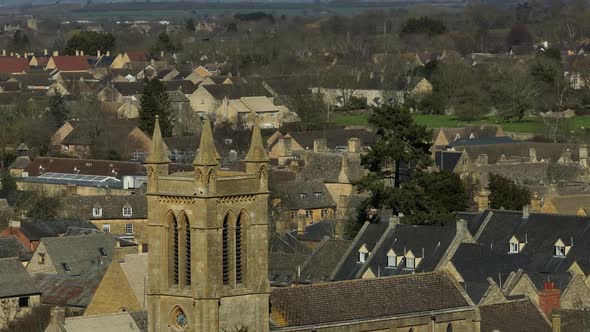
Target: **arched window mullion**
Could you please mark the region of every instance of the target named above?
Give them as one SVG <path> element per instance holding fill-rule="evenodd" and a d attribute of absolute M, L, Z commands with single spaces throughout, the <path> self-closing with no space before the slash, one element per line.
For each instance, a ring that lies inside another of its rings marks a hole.
<path fill-rule="evenodd" d="M 191 285 L 191 233 L 190 224 L 188 220 L 186 220 L 185 223 L 185 261 L 185 277 L 186 285 L 189 286 Z"/>
<path fill-rule="evenodd" d="M 178 284 L 179 282 L 179 240 L 178 236 L 179 234 L 178 223 L 176 219 L 174 219 L 173 226 L 173 278 L 174 284 Z"/>
<path fill-rule="evenodd" d="M 229 233 L 228 217 L 226 217 L 223 222 L 222 235 L 222 277 L 224 286 L 229 284 L 229 245 L 228 241 Z"/>
<path fill-rule="evenodd" d="M 236 284 L 242 284 L 242 227 L 241 216 L 236 223 L 235 234 L 235 258 L 236 256 L 235 262 Z"/>

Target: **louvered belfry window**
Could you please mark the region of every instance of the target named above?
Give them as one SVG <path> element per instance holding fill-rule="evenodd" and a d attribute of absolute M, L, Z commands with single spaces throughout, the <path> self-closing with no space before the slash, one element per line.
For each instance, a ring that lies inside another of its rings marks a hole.
<path fill-rule="evenodd" d="M 178 224 L 176 220 L 174 220 L 173 229 L 173 276 L 174 284 L 178 284 L 179 280 L 179 253 L 178 232 Z"/>
<path fill-rule="evenodd" d="M 228 222 L 227 218 L 223 221 L 222 238 L 222 258 L 223 284 L 228 286 L 229 282 L 229 255 L 228 232 Z"/>
<path fill-rule="evenodd" d="M 236 261 L 235 259 L 236 283 L 238 284 L 242 283 L 242 241 L 241 234 L 242 236 L 241 224 L 241 220 L 238 220 L 236 224 L 235 234 L 236 248 Z"/>
<path fill-rule="evenodd" d="M 185 227 L 185 242 L 186 240 L 185 246 L 186 250 L 185 255 L 186 263 L 185 261 L 186 271 L 185 269 L 186 277 L 186 282 L 187 286 L 191 286 L 191 232 L 190 225 L 188 220 L 186 220 Z"/>

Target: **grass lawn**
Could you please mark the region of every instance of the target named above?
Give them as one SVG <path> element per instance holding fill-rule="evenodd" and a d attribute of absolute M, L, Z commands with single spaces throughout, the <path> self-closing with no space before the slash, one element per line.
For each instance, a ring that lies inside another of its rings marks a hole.
<path fill-rule="evenodd" d="M 466 125 L 485 124 L 497 124 L 502 126 L 505 132 L 532 133 L 542 133 L 544 129 L 544 124 L 542 119 L 537 117 L 527 117 L 521 122 L 511 122 L 507 123 L 503 122 L 501 118 L 492 116 L 477 121 L 469 122 L 459 120 L 453 116 L 443 115 L 415 115 L 414 118 L 417 123 L 425 125 L 430 128 L 447 127 L 457 127 Z M 345 125 L 360 126 L 367 125 L 369 114 L 355 114 L 349 115 L 337 114 L 332 117 L 332 121 L 338 124 Z M 572 118 L 565 120 L 564 124 L 572 131 L 577 134 L 584 134 L 587 127 L 590 131 L 590 116 L 577 116 Z"/>

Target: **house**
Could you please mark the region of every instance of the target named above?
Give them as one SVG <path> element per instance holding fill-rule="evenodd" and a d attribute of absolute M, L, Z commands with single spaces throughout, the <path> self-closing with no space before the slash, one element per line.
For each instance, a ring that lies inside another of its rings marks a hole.
<path fill-rule="evenodd" d="M 31 158 L 27 155 L 29 150 L 25 143 L 21 143 L 17 148 L 17 158 L 10 164 L 9 169 L 11 175 L 15 177 L 21 177 L 23 172 L 26 168 L 31 162 Z"/>
<path fill-rule="evenodd" d="M 462 284 L 473 301 L 480 304 L 501 302 L 515 296 L 528 296 L 547 316 L 555 308 L 572 309 L 589 306 L 590 290 L 587 284 L 587 277 L 590 272 L 588 265 L 588 235 L 590 219 L 586 217 L 531 213 L 527 207 L 520 211 L 487 210 L 466 216 L 470 233 L 474 235 L 475 243 L 462 243 L 447 264 L 446 269 L 452 273 L 456 280 Z"/>
<path fill-rule="evenodd" d="M 283 135 L 279 133 L 270 137 L 268 144 L 269 154 L 269 158 L 281 160 L 288 157 L 292 157 L 294 152 L 299 151 L 312 151 L 317 153 L 330 151 L 337 152 L 361 153 L 365 149 L 374 144 L 376 138 L 376 134 L 365 129 L 352 129 L 348 130 L 342 129 L 332 129 L 334 130 L 299 132 L 289 132 Z"/>
<path fill-rule="evenodd" d="M 42 238 L 38 246 L 35 251 L 31 260 L 27 267 L 27 271 L 31 274 L 56 274 L 70 276 L 82 276 L 80 277 L 96 276 L 103 273 L 113 259 L 113 255 L 116 250 L 114 248 L 122 247 L 125 253 L 138 253 L 138 246 L 134 243 L 118 239 L 112 235 L 99 232 L 82 235 L 77 235 L 58 237 L 52 237 Z"/>
<path fill-rule="evenodd" d="M 53 55 L 49 60 L 45 68 L 47 70 L 52 71 L 56 70 L 62 72 L 82 72 L 89 71 L 91 68 L 87 56 L 65 56 Z"/>
<path fill-rule="evenodd" d="M 274 331 L 299 331 L 308 330 L 325 331 L 337 329 L 374 331 L 393 328 L 405 331 L 417 331 L 435 329 L 439 331 L 468 331 L 472 329 L 474 317 L 470 301 L 464 294 L 459 286 L 446 273 L 437 272 L 401 276 L 327 283 L 273 289 L 270 298 L 271 308 L 270 319 Z"/>
<path fill-rule="evenodd" d="M 244 97 L 262 96 L 271 97 L 270 93 L 267 90 L 260 86 L 251 84 L 239 83 L 241 84 L 211 84 L 199 85 L 198 87 L 189 97 L 191 106 L 196 113 L 203 114 L 213 114 L 219 107 L 225 98 L 230 99 L 238 99 Z"/>
<path fill-rule="evenodd" d="M 137 101 L 133 101 L 127 100 L 123 102 L 101 102 L 100 107 L 103 112 L 109 113 L 115 116 L 120 119 L 135 119 L 139 118 L 139 109 L 140 105 Z"/>
<path fill-rule="evenodd" d="M 433 130 L 433 145 L 436 147 L 445 147 L 450 145 L 457 140 L 466 139 L 475 139 L 499 137 L 504 137 L 505 135 L 501 126 L 493 125 L 483 125 L 481 126 L 469 126 L 454 128 L 437 128 Z"/>
<path fill-rule="evenodd" d="M 115 253 L 115 257 L 106 270 L 84 313 L 85 316 L 111 314 L 123 312 L 134 312 L 146 310 L 147 258 L 148 253 L 128 254 L 121 253 L 119 254 Z M 123 248 L 115 248 L 115 251 L 120 250 Z"/>
<path fill-rule="evenodd" d="M 111 234 L 120 238 L 137 243 L 143 246 L 143 251 L 147 251 L 148 239 L 145 229 L 147 222 L 147 203 L 145 193 L 138 192 L 132 195 L 110 196 L 101 195 L 99 196 L 89 196 L 71 195 L 64 198 L 64 210 L 68 217 L 91 221 L 96 227 L 100 231 Z"/>
<path fill-rule="evenodd" d="M 57 147 L 61 153 L 77 156 L 82 158 L 86 156 L 90 155 L 90 149 L 96 142 L 100 142 L 101 146 L 106 147 L 123 155 L 130 155 L 134 152 L 147 152 L 151 139 L 137 126 L 135 122 L 127 120 L 117 120 L 108 122 L 107 130 L 100 130 L 96 137 L 91 137 L 96 130 L 97 123 L 85 121 L 68 121 L 57 130 L 51 138 L 51 144 Z"/>
<path fill-rule="evenodd" d="M 85 229 L 96 230 L 96 227 L 91 223 L 87 221 L 67 220 L 61 220 L 45 221 L 41 220 L 29 221 L 25 220 L 21 221 L 15 220 L 10 220 L 8 227 L 0 232 L 0 237 L 16 237 L 27 250 L 34 251 L 36 250 L 42 238 L 58 237 L 64 235 L 71 229 Z"/>
<path fill-rule="evenodd" d="M 501 303 L 478 306 L 481 317 L 481 323 L 480 332 L 508 331 L 533 332 L 549 332 L 556 331 L 552 328 L 552 324 L 546 316 L 541 312 L 537 306 L 528 299 L 519 299 Z M 571 329 L 562 329 L 565 332 Z"/>
<path fill-rule="evenodd" d="M 590 195 L 568 195 L 566 196 L 561 196 L 551 197 L 546 200 L 543 205 L 541 209 L 541 213 L 557 214 L 568 215 L 590 216 Z"/>
<path fill-rule="evenodd" d="M 46 92 L 54 83 L 50 78 L 49 73 L 44 71 L 42 72 L 31 72 L 20 74 L 13 74 L 9 80 L 10 81 L 14 81 L 20 83 L 21 89 L 33 91 L 41 91 Z"/>
<path fill-rule="evenodd" d="M 138 102 L 143 92 L 144 86 L 145 85 L 143 81 L 136 82 L 135 80 L 131 81 L 124 80 L 120 81 L 115 80 L 110 84 L 109 84 L 102 89 L 97 95 L 98 100 L 104 102 L 124 102 L 129 101 L 134 102 Z"/>
<path fill-rule="evenodd" d="M 22 57 L 8 56 L 0 56 L 0 74 L 20 74 L 26 72 L 30 70 L 29 64 L 27 58 Z"/>
<path fill-rule="evenodd" d="M 300 122 L 298 115 L 290 111 L 287 107 L 280 105 L 275 105 L 270 98 L 262 96 L 256 97 L 244 97 L 231 100 L 224 98 L 222 103 L 215 112 L 216 124 L 228 122 L 238 127 L 251 128 L 254 123 L 254 115 L 259 119 L 261 127 L 266 129 L 271 128 L 278 128 L 282 126 L 284 122 Z"/>
<path fill-rule="evenodd" d="M 0 258 L 0 328 L 5 328 L 8 323 L 13 320 L 27 315 L 31 310 L 31 308 L 39 305 L 41 292 L 40 290 L 19 260 L 20 259 L 14 258 Z"/>
<path fill-rule="evenodd" d="M 111 62 L 110 68 L 114 69 L 118 69 L 123 68 L 127 65 L 133 63 L 148 63 L 149 59 L 146 53 L 142 52 L 127 52 L 119 55 Z"/>

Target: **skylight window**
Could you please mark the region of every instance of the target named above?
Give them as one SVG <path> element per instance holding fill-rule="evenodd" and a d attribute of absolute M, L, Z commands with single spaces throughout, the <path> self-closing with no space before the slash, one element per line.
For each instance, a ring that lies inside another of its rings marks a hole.
<path fill-rule="evenodd" d="M 61 264 L 63 269 L 65 272 L 69 272 L 71 271 L 69 265 L 67 263 L 63 263 Z"/>

